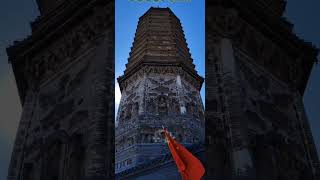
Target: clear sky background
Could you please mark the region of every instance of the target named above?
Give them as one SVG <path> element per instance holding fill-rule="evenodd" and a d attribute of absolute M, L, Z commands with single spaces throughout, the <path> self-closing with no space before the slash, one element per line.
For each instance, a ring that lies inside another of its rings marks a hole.
<path fill-rule="evenodd" d="M 20 120 L 21 108 L 11 67 L 8 63 L 5 48 L 11 44 L 15 40 L 20 40 L 30 35 L 30 28 L 29 23 L 35 19 L 39 14 L 36 4 L 36 0 L 28 0 L 24 1 L 18 0 L 1 0 L 0 3 L 0 180 L 6 180 L 7 171 L 18 122 Z M 122 13 L 116 15 L 116 20 L 122 23 L 116 25 L 117 35 L 122 33 L 123 37 L 117 37 L 116 46 L 116 77 L 122 74 L 128 57 L 130 48 L 132 44 L 134 32 L 137 24 L 137 19 L 152 5 L 140 3 L 133 4 L 127 0 L 117 0 L 116 8 L 123 6 Z M 318 47 L 320 47 L 320 25 L 319 21 L 320 13 L 320 0 L 289 0 L 287 6 L 285 16 L 295 25 L 294 30 L 298 36 L 308 41 L 312 42 Z M 192 3 L 178 3 L 174 4 L 168 3 L 160 3 L 159 7 L 171 7 L 173 11 L 180 19 L 182 23 L 192 56 L 195 62 L 199 61 L 199 65 L 196 64 L 198 72 L 202 75 L 204 74 L 204 62 L 200 62 L 204 58 L 202 53 L 204 50 L 204 45 L 201 49 L 201 44 L 193 43 L 201 41 L 195 33 L 203 33 L 198 29 L 203 27 L 194 27 L 202 21 L 191 24 L 190 21 L 199 13 L 194 9 L 201 8 L 201 4 L 195 3 L 200 0 L 192 0 Z M 320 103 L 320 84 L 319 80 L 320 74 L 320 69 L 319 65 L 315 65 L 311 75 L 309 81 L 304 97 L 305 107 L 319 152 L 320 148 L 320 113 L 319 109 Z M 119 27 L 129 27 L 126 29 L 119 29 Z M 187 13 L 182 12 L 189 9 Z M 117 14 L 122 11 L 116 11 Z"/>

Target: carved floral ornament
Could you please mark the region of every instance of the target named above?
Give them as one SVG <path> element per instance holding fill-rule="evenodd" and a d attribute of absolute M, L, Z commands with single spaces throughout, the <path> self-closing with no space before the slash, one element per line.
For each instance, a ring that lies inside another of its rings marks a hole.
<path fill-rule="evenodd" d="M 158 74 L 175 74 L 180 75 L 189 83 L 198 89 L 200 89 L 202 84 L 196 80 L 196 79 L 191 76 L 180 67 L 176 67 L 166 66 L 165 67 L 159 66 L 146 66 L 142 68 L 133 75 L 126 79 L 118 83 L 120 84 L 121 89 L 125 89 L 129 86 L 128 85 L 135 83 L 137 79 L 142 78 L 146 75 L 153 73 Z"/>
<path fill-rule="evenodd" d="M 121 125 L 124 121 L 122 120 L 128 120 L 137 117 L 139 112 L 140 107 L 145 108 L 143 111 L 148 114 L 167 115 L 171 115 L 180 114 L 179 96 L 183 97 L 186 108 L 186 112 L 191 115 L 197 117 L 201 116 L 202 111 L 198 111 L 197 108 L 201 109 L 199 97 L 193 87 L 191 89 L 187 83 L 182 82 L 182 90 L 178 95 L 176 87 L 176 81 L 175 77 L 165 78 L 161 78 L 147 77 L 145 82 L 148 88 L 144 92 L 145 96 L 141 97 L 139 91 L 139 84 L 142 82 L 140 81 L 130 85 L 124 93 L 122 97 L 119 114 L 119 122 Z"/>
<path fill-rule="evenodd" d="M 29 60 L 27 64 L 27 72 L 36 79 L 39 80 L 39 79 L 44 80 L 57 71 L 62 67 L 76 59 L 76 57 L 80 55 L 79 53 L 85 51 L 90 43 L 95 43 L 96 38 L 104 34 L 111 37 L 113 36 L 108 29 L 109 24 L 111 22 L 109 14 L 96 14 L 85 19 L 81 25 L 75 27 L 70 31 L 63 34 L 56 42 L 51 44 L 42 51 L 42 53 L 39 53 L 34 57 Z"/>

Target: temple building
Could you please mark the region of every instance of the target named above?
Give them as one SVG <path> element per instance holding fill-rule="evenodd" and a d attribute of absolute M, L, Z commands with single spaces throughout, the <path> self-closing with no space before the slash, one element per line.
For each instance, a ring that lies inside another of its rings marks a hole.
<path fill-rule="evenodd" d="M 164 127 L 167 128 L 178 141 L 186 146 L 204 143 L 204 110 L 202 101 L 200 95 L 200 90 L 204 80 L 197 72 L 193 63 L 180 21 L 176 15 L 168 8 L 157 8 L 151 7 L 148 11 L 139 18 L 134 40 L 124 75 L 120 76 L 118 80 L 122 96 L 120 102 L 117 120 L 118 122 L 115 133 L 115 168 L 117 173 L 148 163 L 155 159 L 164 158 L 168 155 L 168 148 L 163 138 L 158 132 Z M 175 174 L 178 175 L 177 169 L 174 168 Z"/>

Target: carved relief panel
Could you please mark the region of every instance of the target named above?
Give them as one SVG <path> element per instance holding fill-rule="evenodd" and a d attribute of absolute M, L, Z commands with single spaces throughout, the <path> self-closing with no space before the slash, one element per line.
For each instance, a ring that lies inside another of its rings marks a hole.
<path fill-rule="evenodd" d="M 71 134 L 80 129 L 84 129 L 86 124 L 89 123 L 89 111 L 88 109 L 91 96 L 89 86 L 90 88 L 90 74 L 91 68 L 90 64 L 85 57 L 71 67 L 67 67 L 64 71 L 52 78 L 50 82 L 42 84 L 39 90 L 34 111 L 34 117 L 30 126 L 27 130 L 29 135 L 25 143 L 24 154 L 25 161 L 31 164 L 29 168 L 26 166 L 28 173 L 25 173 L 26 180 L 29 177 L 34 180 L 42 179 L 55 180 L 67 177 L 63 173 L 65 170 L 65 162 L 69 155 L 68 154 L 67 149 L 71 150 L 71 145 L 64 142 L 69 140 L 67 136 L 59 140 L 51 142 L 45 138 L 50 136 L 61 130 Z M 79 157 L 79 153 L 75 152 L 70 159 L 73 169 L 81 165 L 83 167 L 80 162 L 85 157 L 83 152 Z M 78 179 L 84 176 L 84 174 L 80 174 L 82 175 L 72 179 Z M 78 145 L 74 143 L 74 147 L 78 147 Z M 80 173 L 84 173 L 83 168 Z M 75 148 L 78 150 L 82 148 Z"/>
<path fill-rule="evenodd" d="M 295 92 L 285 83 L 266 71 L 252 60 L 245 57 L 239 51 L 236 55 L 239 68 L 241 72 L 241 83 L 243 87 L 243 91 L 246 102 L 244 109 L 248 123 L 247 130 L 251 145 L 251 149 L 256 162 L 256 168 L 260 179 L 263 178 L 273 179 L 277 177 L 281 177 L 281 179 L 291 179 L 299 176 L 303 176 L 304 172 L 308 169 L 309 164 L 303 143 L 303 130 L 299 128 L 299 119 L 295 116 L 296 112 L 294 103 L 295 99 Z"/>
<path fill-rule="evenodd" d="M 185 143 L 199 143 L 202 139 L 204 135 L 204 125 L 203 106 L 198 88 L 194 83 L 195 79 L 184 79 L 188 76 L 177 70 L 171 67 L 148 67 L 134 74 L 124 82 L 119 83 L 122 88 L 122 95 L 119 107 L 118 116 L 119 123 L 116 129 L 116 135 L 115 139 L 116 145 L 116 162 L 119 166 L 117 171 L 130 166 L 120 165 L 129 158 L 134 164 L 145 158 L 141 156 L 148 156 L 152 159 L 165 152 L 161 148 L 164 142 L 162 137 L 157 134 L 158 130 L 163 126 L 167 127 L 180 142 Z M 139 148 L 138 152 L 143 152 L 143 155 L 139 156 L 134 152 L 129 151 L 134 149 Z M 138 116 L 134 116 L 138 112 Z"/>
<path fill-rule="evenodd" d="M 83 19 L 82 23 L 75 26 L 71 30 L 66 31 L 53 42 L 48 43 L 44 50 L 30 55 L 29 59 L 23 68 L 24 68 L 24 73 L 31 79 L 42 82 L 47 81 L 50 77 L 54 75 L 67 65 L 69 65 L 74 61 L 80 57 L 87 53 L 94 48 L 96 44 L 95 40 L 103 33 L 108 33 L 108 25 L 112 22 L 109 15 L 107 11 L 103 10 L 104 11 L 95 11 L 95 14 L 84 19 Z M 41 29 L 41 24 L 36 24 L 39 26 L 37 28 Z"/>
<path fill-rule="evenodd" d="M 177 90 L 175 84 L 175 80 L 174 75 L 170 74 L 164 75 L 166 74 L 163 75 L 158 75 L 158 77 L 155 75 L 149 75 L 147 79 L 146 97 L 145 97 L 148 102 L 152 107 L 150 109 L 149 114 L 153 114 L 153 113 L 157 115 L 164 116 L 171 114 L 178 113 L 173 111 L 170 106 L 170 102 L 172 104 L 173 99 L 177 97 Z"/>

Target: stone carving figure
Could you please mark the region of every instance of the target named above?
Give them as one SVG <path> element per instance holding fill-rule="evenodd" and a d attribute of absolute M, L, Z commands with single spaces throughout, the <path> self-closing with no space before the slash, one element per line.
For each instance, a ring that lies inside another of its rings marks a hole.
<path fill-rule="evenodd" d="M 171 109 L 170 107 L 171 113 L 175 114 L 179 114 L 180 112 L 180 108 L 179 103 L 177 99 L 173 98 L 171 102 L 171 107 L 170 105 Z"/>
<path fill-rule="evenodd" d="M 150 114 L 156 113 L 155 112 L 155 104 L 153 99 L 150 99 L 147 103 L 147 109 Z"/>
<path fill-rule="evenodd" d="M 167 102 L 165 96 L 160 96 L 158 102 L 158 113 L 161 114 L 167 114 L 168 109 L 167 104 Z"/>

